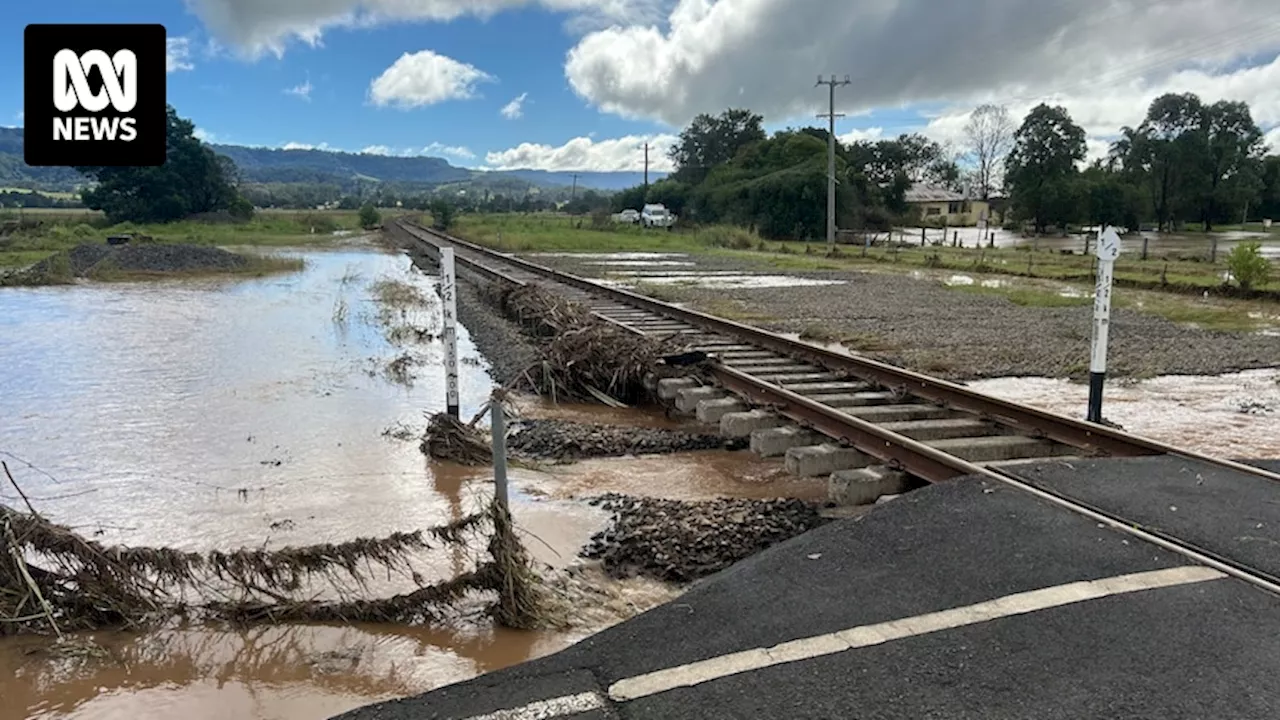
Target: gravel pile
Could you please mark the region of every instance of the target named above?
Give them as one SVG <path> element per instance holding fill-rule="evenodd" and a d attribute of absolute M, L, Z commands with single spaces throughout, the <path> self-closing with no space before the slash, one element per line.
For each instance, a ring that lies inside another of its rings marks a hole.
<path fill-rule="evenodd" d="M 582 458 L 664 454 L 725 447 L 724 440 L 718 436 L 655 428 L 589 424 L 561 420 L 533 419 L 520 421 L 508 442 L 513 451 L 530 458 L 569 461 Z"/>
<path fill-rule="evenodd" d="M 89 275 L 96 269 L 108 267 L 115 271 L 134 272 L 178 272 L 204 270 L 232 270 L 242 268 L 249 260 L 244 256 L 214 247 L 193 245 L 164 244 L 113 246 L 98 244 L 83 244 L 48 258 L 32 266 L 28 272 L 40 275 L 57 270 L 65 263 L 73 276 L 82 277 Z"/>
<path fill-rule="evenodd" d="M 635 498 L 610 493 L 590 502 L 614 514 L 609 529 L 597 534 L 583 550 L 584 557 L 601 560 L 605 570 L 615 578 L 641 576 L 676 583 L 686 583 L 711 575 L 771 546 L 799 535 L 824 523 L 815 505 L 798 500 L 759 500 L 725 499 L 694 503 L 668 500 Z"/>

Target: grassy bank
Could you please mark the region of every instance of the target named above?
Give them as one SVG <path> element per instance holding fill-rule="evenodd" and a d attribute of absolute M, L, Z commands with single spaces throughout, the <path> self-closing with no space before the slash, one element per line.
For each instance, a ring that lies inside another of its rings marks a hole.
<path fill-rule="evenodd" d="M 208 222 L 193 220 L 162 224 L 106 224 L 100 213 L 72 210 L 51 210 L 43 213 L 26 210 L 19 215 L 16 211 L 0 211 L 0 228 L 7 224 L 18 226 L 0 239 L 0 268 L 23 267 L 85 242 L 104 242 L 108 235 L 129 234 L 148 236 L 149 242 L 220 246 L 252 245 L 257 246 L 301 246 L 340 242 L 343 236 L 360 232 L 357 212 L 337 210 L 313 211 L 260 211 L 248 222 Z M 396 214 L 396 210 L 383 211 L 383 218 Z"/>

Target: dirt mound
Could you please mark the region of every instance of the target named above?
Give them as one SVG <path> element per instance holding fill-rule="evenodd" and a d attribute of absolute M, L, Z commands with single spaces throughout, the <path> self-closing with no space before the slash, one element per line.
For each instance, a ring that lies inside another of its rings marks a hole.
<path fill-rule="evenodd" d="M 589 424 L 562 420 L 533 419 L 520 421 L 508 441 L 509 448 L 524 456 L 537 459 L 566 460 L 593 457 L 612 457 L 628 455 L 663 454 L 724 447 L 724 441 L 718 436 L 652 428 Z"/>
<path fill-rule="evenodd" d="M 607 573 L 616 578 L 642 576 L 677 583 L 689 582 L 711 575 L 767 548 L 824 524 L 816 505 L 798 500 L 760 500 L 726 499 L 703 502 L 692 502 L 639 498 L 610 494 L 590 501 L 594 505 L 613 512 L 610 528 L 594 536 L 582 554 L 587 558 L 601 560 Z"/>
<path fill-rule="evenodd" d="M 6 278 L 6 284 L 49 284 L 69 281 L 75 278 L 100 276 L 115 273 L 167 273 L 232 271 L 244 269 L 251 262 L 246 256 L 209 246 L 173 244 L 156 244 L 113 246 L 97 244 L 81 244 L 67 251 L 58 253 Z"/>

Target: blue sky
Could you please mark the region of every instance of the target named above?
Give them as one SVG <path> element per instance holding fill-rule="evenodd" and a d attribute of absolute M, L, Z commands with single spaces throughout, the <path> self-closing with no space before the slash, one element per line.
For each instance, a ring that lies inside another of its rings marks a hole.
<path fill-rule="evenodd" d="M 1260 123 L 1280 145 L 1280 16 L 1267 0 L 1221 0 L 1210 13 L 1208 0 L 954 0 L 923 26 L 911 0 L 415 0 L 62 0 L 56 3 L 11 3 L 0 31 L 0 67 L 21 67 L 22 27 L 31 22 L 161 22 L 171 38 L 170 102 L 212 142 L 443 156 L 458 165 L 566 170 L 628 170 L 640 168 L 644 140 L 664 149 L 692 114 L 743 105 L 764 113 L 770 129 L 814 122 L 827 97 L 812 85 L 819 72 L 852 73 L 855 84 L 840 90 L 840 134 L 852 139 L 919 130 L 961 151 L 966 114 L 980 101 L 1006 102 L 1017 117 L 1041 98 L 1065 104 L 1089 132 L 1095 154 L 1124 124 L 1137 124 L 1151 98 L 1163 91 L 1186 90 L 1250 101 Z M 21 73 L 0 73 L 0 124 L 21 124 Z M 949 13 L 973 12 L 993 11 L 983 31 L 948 32 Z M 1098 87 L 1038 98 L 1035 93 L 1077 84 L 1082 77 L 1099 79 Z M 1029 38 L 1025 46 L 1009 49 L 987 42 L 983 35 Z M 1078 53 L 1067 57 L 1044 38 L 1064 40 Z"/>

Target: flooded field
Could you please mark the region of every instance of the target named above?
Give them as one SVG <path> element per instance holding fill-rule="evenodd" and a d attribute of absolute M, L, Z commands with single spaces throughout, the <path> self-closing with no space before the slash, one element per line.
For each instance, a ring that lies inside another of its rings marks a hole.
<path fill-rule="evenodd" d="M 301 272 L 259 279 L 97 284 L 0 291 L 0 393 L 6 414 L 0 426 L 0 454 L 39 511 L 105 544 L 165 546 L 194 551 L 338 542 L 433 526 L 478 511 L 491 495 L 490 471 L 428 462 L 417 447 L 428 413 L 443 409 L 443 369 L 434 281 L 412 270 L 407 258 L 365 246 L 286 252 L 306 260 Z M 532 633 L 496 630 L 465 606 L 450 627 L 430 629 L 378 624 L 261 626 L 244 630 L 178 626 L 147 632 L 98 632 L 83 636 L 99 649 L 93 654 L 52 655 L 48 638 L 0 638 L 0 718 L 322 718 L 369 702 L 421 692 L 547 654 L 672 596 L 673 590 L 657 583 L 600 581 L 569 631 Z M 540 563 L 563 568 L 608 518 L 577 498 L 597 492 L 631 492 L 693 498 L 722 496 L 773 497 L 796 490 L 742 453 L 711 452 L 682 457 L 601 461 L 543 472 L 516 470 L 512 511 L 530 554 Z M 671 428 L 681 424 L 660 415 L 519 399 L 526 416 Z M 471 417 L 488 398 L 492 381 L 465 328 L 459 328 L 462 416 Z M 430 583 L 469 568 L 469 551 L 431 550 L 416 562 Z M 389 305 L 378 297 L 415 288 L 422 304 Z M 0 488 L 0 503 L 21 503 L 12 489 Z M 378 581 L 374 589 L 387 595 L 405 588 Z"/>
<path fill-rule="evenodd" d="M 1213 377 L 1169 376 L 1138 382 L 1109 382 L 1104 399 L 1104 416 L 1133 433 L 1212 455 L 1231 458 L 1280 458 L 1280 370 L 1249 371 Z M 1007 399 L 1025 403 L 1064 415 L 1084 417 L 1088 398 L 1087 386 L 1066 381 L 1042 378 L 1000 378 L 969 383 L 973 389 Z"/>

